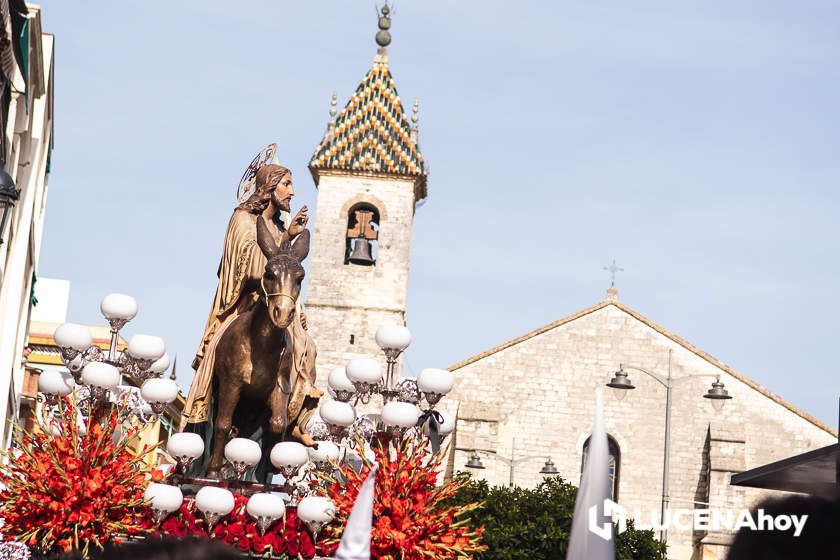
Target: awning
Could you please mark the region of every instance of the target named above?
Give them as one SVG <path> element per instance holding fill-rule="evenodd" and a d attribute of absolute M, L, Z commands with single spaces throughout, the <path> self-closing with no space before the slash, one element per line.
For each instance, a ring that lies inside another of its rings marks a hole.
<path fill-rule="evenodd" d="M 810 494 L 827 498 L 836 498 L 840 496 L 840 443 L 838 443 L 749 470 L 732 476 L 731 483 L 733 485 Z"/>

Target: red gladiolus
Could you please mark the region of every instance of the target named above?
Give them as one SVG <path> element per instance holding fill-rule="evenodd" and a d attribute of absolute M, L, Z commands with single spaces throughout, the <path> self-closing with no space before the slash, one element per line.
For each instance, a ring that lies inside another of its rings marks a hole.
<path fill-rule="evenodd" d="M 426 438 L 418 437 L 414 439 L 407 438 L 394 448 L 383 442 L 374 442 L 374 451 L 380 467 L 377 474 L 371 542 L 371 559 L 426 560 L 430 558 L 449 560 L 468 558 L 487 549 L 480 541 L 483 529 L 473 530 L 460 523 L 478 504 L 446 508 L 441 505 L 443 500 L 453 495 L 460 487 L 459 483 L 451 482 L 443 486 L 436 485 L 441 456 L 432 456 Z M 336 507 L 336 520 L 325 528 L 323 544 L 319 543 L 322 554 L 333 554 L 337 548 L 344 526 L 357 497 L 361 484 L 370 472 L 371 465 L 366 464 L 359 475 L 348 466 L 339 467 L 345 484 L 339 484 L 336 480 L 324 477 L 324 487 Z"/>
<path fill-rule="evenodd" d="M 135 432 L 128 429 L 115 443 L 114 438 L 119 410 L 95 411 L 86 422 L 86 431 L 80 430 L 78 408 L 73 398 L 67 397 L 61 401 L 58 414 L 47 424 L 40 424 L 35 431 L 15 438 L 21 454 L 6 453 L 7 464 L 0 468 L 0 482 L 6 489 L 0 496 L 0 517 L 5 519 L 3 530 L 5 538 L 18 540 L 45 552 L 79 550 L 86 554 L 91 544 L 98 548 L 118 535 L 137 535 L 148 532 L 141 521 L 149 511 L 142 498 L 145 485 L 145 466 L 141 457 L 135 457 L 128 448 L 128 441 Z"/>

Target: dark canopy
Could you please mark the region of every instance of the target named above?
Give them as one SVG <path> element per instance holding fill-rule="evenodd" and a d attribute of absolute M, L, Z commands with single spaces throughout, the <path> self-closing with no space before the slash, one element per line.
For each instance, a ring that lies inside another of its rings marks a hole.
<path fill-rule="evenodd" d="M 732 476 L 731 484 L 741 486 L 804 493 L 831 499 L 840 497 L 840 443 L 838 443 L 755 468 Z"/>

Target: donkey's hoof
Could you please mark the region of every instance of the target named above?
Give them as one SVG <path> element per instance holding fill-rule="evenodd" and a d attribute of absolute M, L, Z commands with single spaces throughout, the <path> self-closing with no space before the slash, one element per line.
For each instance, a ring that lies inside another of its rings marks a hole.
<path fill-rule="evenodd" d="M 281 417 L 277 416 L 278 417 L 272 417 L 269 422 L 269 426 L 272 433 L 277 434 L 281 434 L 285 432 L 286 426 L 285 420 Z"/>
<path fill-rule="evenodd" d="M 220 470 L 218 469 L 208 469 L 206 475 L 207 478 L 218 479 L 220 479 Z"/>

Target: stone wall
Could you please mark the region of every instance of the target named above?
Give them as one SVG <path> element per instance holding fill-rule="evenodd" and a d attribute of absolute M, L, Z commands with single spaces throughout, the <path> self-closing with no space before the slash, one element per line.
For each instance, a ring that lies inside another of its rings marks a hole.
<path fill-rule="evenodd" d="M 794 411 L 778 399 L 735 372 L 653 324 L 618 302 L 608 301 L 503 347 L 451 367 L 457 383 L 451 395 L 443 401 L 445 408 L 458 414 L 450 471 L 463 470 L 472 448 L 489 449 L 509 457 L 515 439 L 514 457 L 537 456 L 516 466 L 515 480 L 518 485 L 533 486 L 542 478 L 538 473 L 546 457 L 551 456 L 564 479 L 579 484 L 583 444 L 591 430 L 595 389 L 603 387 L 621 363 L 635 365 L 666 376 L 670 360 L 672 376 L 679 379 L 672 393 L 672 424 L 670 464 L 670 499 L 672 508 L 713 507 L 748 507 L 764 492 L 729 487 L 730 474 L 836 442 L 829 428 Z M 614 399 L 607 388 L 604 401 L 607 431 L 619 444 L 621 457 L 618 501 L 627 508 L 658 512 L 661 502 L 666 389 L 656 380 L 638 371 L 628 370 L 635 388 L 622 400 Z M 699 540 L 726 540 L 726 536 L 669 531 L 669 558 L 689 558 L 700 549 Z M 495 484 L 507 484 L 509 469 L 503 462 L 486 455 L 481 458 L 487 470 L 472 473 Z M 717 375 L 733 397 L 719 413 L 703 395 Z"/>
<path fill-rule="evenodd" d="M 374 339 L 376 329 L 383 324 L 404 324 L 407 295 L 411 240 L 414 211 L 414 181 L 405 179 L 357 176 L 347 173 L 321 171 L 319 177 L 316 218 L 311 251 L 306 309 L 309 328 L 318 348 L 317 366 L 319 385 L 324 386 L 330 369 L 345 364 L 348 359 L 359 356 L 381 358 L 384 367 L 384 358 Z M 377 260 L 375 266 L 362 266 L 344 263 L 348 213 L 351 207 L 360 202 L 366 202 L 377 208 L 380 216 Z"/>

